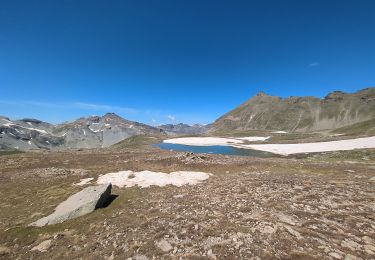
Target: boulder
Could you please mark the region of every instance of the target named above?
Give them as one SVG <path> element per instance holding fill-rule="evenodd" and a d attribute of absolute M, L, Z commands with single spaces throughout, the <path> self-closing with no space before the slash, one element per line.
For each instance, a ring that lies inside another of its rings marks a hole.
<path fill-rule="evenodd" d="M 48 250 L 52 245 L 52 240 L 46 240 L 42 242 L 38 245 L 32 248 L 31 251 L 34 251 L 47 252 Z"/>
<path fill-rule="evenodd" d="M 60 223 L 70 219 L 76 218 L 84 215 L 90 213 L 96 209 L 102 207 L 107 203 L 111 196 L 111 191 L 112 185 L 110 183 L 102 185 L 88 187 L 77 193 L 69 197 L 68 199 L 57 206 L 54 212 L 50 215 L 40 219 L 37 221 L 30 224 L 30 226 L 38 226 L 38 227 Z"/>

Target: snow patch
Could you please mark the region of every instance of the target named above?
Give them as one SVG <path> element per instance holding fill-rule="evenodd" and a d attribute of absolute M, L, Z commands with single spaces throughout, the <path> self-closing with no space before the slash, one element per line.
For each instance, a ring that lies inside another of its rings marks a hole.
<path fill-rule="evenodd" d="M 275 131 L 271 133 L 278 134 L 286 134 L 289 132 L 283 131 Z"/>
<path fill-rule="evenodd" d="M 143 188 L 151 186 L 160 186 L 173 185 L 179 187 L 185 185 L 194 185 L 208 179 L 210 175 L 209 173 L 202 172 L 182 171 L 172 172 L 169 174 L 161 172 L 143 171 L 139 172 L 127 171 L 120 171 L 99 176 L 97 183 L 100 184 L 113 183 L 111 184 L 121 188 L 124 187 L 128 187 L 139 186 Z"/>
<path fill-rule="evenodd" d="M 93 178 L 83 178 L 85 179 L 81 179 L 79 183 L 75 183 L 72 185 L 79 186 L 83 186 L 89 184 L 91 184 L 91 181 L 95 179 Z"/>
<path fill-rule="evenodd" d="M 329 136 L 332 136 L 330 137 L 342 136 L 345 134 L 334 134 Z"/>
<path fill-rule="evenodd" d="M 33 131 L 36 131 L 44 134 L 48 134 L 49 133 L 44 130 L 28 127 L 24 127 L 19 125 L 13 124 L 4 124 L 7 126 L 13 125 L 21 128 L 26 129 Z M 19 132 L 16 128 L 15 130 Z"/>
<path fill-rule="evenodd" d="M 13 125 L 21 128 L 26 129 L 33 131 L 37 131 L 44 134 L 48 134 L 49 133 L 44 130 L 39 129 L 20 126 L 15 124 L 10 124 L 8 123 L 3 125 L 10 127 L 9 126 Z M 16 129 L 15 129 L 16 131 L 18 130 Z"/>
<path fill-rule="evenodd" d="M 308 143 L 286 144 L 269 144 L 247 145 L 241 145 L 240 148 L 245 148 L 259 150 L 273 153 L 277 154 L 286 155 L 302 153 L 327 152 L 332 151 L 339 151 L 370 148 L 375 148 L 375 136 L 371 137 L 352 139 L 335 141 L 323 142 Z"/>
<path fill-rule="evenodd" d="M 251 137 L 247 137 L 235 138 L 236 139 L 248 141 L 252 142 L 253 141 L 264 141 L 270 138 L 270 136 L 266 137 L 260 137 L 255 136 Z"/>
<path fill-rule="evenodd" d="M 245 149 L 250 149 L 263 151 L 277 154 L 286 155 L 302 153 L 327 152 L 332 151 L 352 150 L 357 149 L 375 148 L 375 136 L 369 137 L 353 139 L 323 142 L 307 143 L 285 144 L 244 144 L 242 140 L 253 141 L 265 140 L 270 137 L 255 137 L 231 138 L 209 137 L 201 137 L 179 138 L 164 140 L 163 143 L 177 144 L 193 146 L 211 146 L 215 145 L 228 146 Z"/>
<path fill-rule="evenodd" d="M 94 129 L 90 126 L 89 128 L 92 132 L 96 133 L 101 131 L 102 130 L 98 130 Z M 96 122 L 95 124 L 97 124 Z"/>

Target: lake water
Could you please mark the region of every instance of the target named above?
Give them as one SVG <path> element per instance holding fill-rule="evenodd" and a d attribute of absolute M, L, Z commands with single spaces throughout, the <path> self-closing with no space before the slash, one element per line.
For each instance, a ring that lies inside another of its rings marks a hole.
<path fill-rule="evenodd" d="M 260 151 L 248 149 L 241 149 L 228 146 L 195 146 L 176 144 L 164 143 L 160 143 L 154 145 L 154 146 L 164 150 L 168 150 L 188 152 L 198 153 L 217 154 L 229 155 L 246 156 L 260 157 L 264 158 L 271 157 L 276 157 L 276 155 L 271 153 Z"/>

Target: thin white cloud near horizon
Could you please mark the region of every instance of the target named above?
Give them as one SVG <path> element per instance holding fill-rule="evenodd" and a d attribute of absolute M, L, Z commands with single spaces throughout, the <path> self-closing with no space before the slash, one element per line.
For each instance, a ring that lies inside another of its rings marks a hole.
<path fill-rule="evenodd" d="M 176 119 L 176 117 L 172 115 L 168 115 L 167 118 L 172 121 L 175 121 Z"/>
<path fill-rule="evenodd" d="M 309 64 L 308 67 L 315 67 L 320 66 L 320 63 L 318 62 L 313 62 Z"/>

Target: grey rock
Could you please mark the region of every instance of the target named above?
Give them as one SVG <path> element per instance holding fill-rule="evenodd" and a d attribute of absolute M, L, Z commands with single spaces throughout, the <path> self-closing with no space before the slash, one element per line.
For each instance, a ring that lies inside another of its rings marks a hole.
<path fill-rule="evenodd" d="M 164 239 L 158 241 L 154 244 L 162 251 L 165 252 L 169 252 L 174 249 L 173 248 L 169 242 Z"/>
<path fill-rule="evenodd" d="M 65 201 L 58 205 L 55 210 L 52 214 L 30 224 L 30 226 L 36 226 L 40 227 L 42 226 L 55 224 L 64 222 L 64 221 L 82 216 L 92 212 L 92 211 L 105 205 L 110 198 L 112 185 L 110 184 L 102 184 L 104 185 L 92 186 L 88 187 L 77 193 L 71 196 Z"/>
<path fill-rule="evenodd" d="M 31 251 L 37 251 L 44 252 L 48 251 L 48 250 L 52 245 L 52 240 L 46 240 L 42 242 L 38 245 L 32 248 Z"/>

